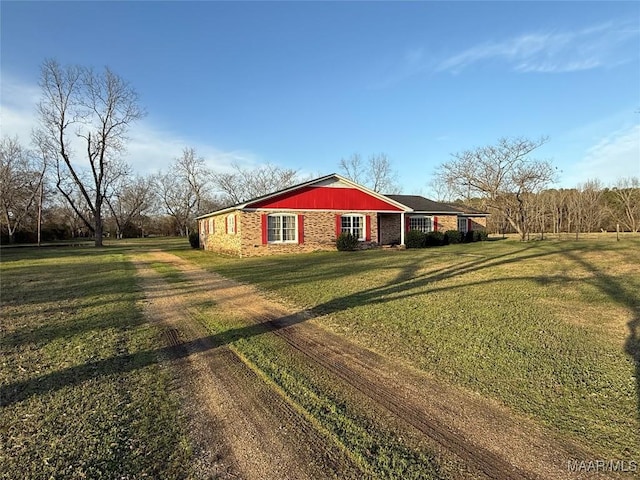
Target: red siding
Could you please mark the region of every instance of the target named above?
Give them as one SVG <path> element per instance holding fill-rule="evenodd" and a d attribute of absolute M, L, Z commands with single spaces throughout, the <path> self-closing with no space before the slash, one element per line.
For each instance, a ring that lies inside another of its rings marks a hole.
<path fill-rule="evenodd" d="M 313 187 L 305 187 L 272 198 L 247 205 L 248 208 L 281 208 L 303 210 L 312 210 L 316 209 L 327 210 L 360 211 L 382 210 L 389 211 L 400 211 L 400 208 L 386 202 L 355 188 Z"/>
<path fill-rule="evenodd" d="M 262 244 L 265 245 L 268 243 L 268 235 L 267 220 L 267 216 L 268 215 L 265 214 L 261 215 L 261 228 L 262 240 Z"/>
<path fill-rule="evenodd" d="M 300 244 L 304 244 L 304 215 L 300 214 L 296 217 L 298 217 L 298 243 Z"/>
<path fill-rule="evenodd" d="M 369 215 L 365 215 L 365 240 L 370 242 L 371 238 L 371 219 Z"/>

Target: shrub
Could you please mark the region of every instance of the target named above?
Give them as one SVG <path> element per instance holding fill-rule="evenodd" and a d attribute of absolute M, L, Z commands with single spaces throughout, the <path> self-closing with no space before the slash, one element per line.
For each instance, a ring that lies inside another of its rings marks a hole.
<path fill-rule="evenodd" d="M 199 235 L 197 231 L 191 231 L 189 235 L 189 241 L 192 248 L 196 249 L 200 247 L 199 240 Z"/>
<path fill-rule="evenodd" d="M 474 230 L 473 233 L 473 241 L 486 241 L 488 238 L 488 234 L 486 230 Z"/>
<path fill-rule="evenodd" d="M 337 250 L 342 251 L 355 251 L 358 247 L 358 240 L 355 236 L 350 233 L 346 232 L 342 232 L 336 239 L 336 244 Z"/>
<path fill-rule="evenodd" d="M 416 230 L 410 230 L 406 235 L 405 242 L 406 248 L 423 248 L 425 245 L 425 235 L 423 232 Z"/>
<path fill-rule="evenodd" d="M 470 243 L 474 241 L 474 231 L 472 230 L 470 230 L 461 235 L 463 243 Z"/>
<path fill-rule="evenodd" d="M 430 232 L 426 233 L 425 238 L 425 246 L 427 247 L 440 246 L 445 244 L 445 235 L 441 232 L 437 232 L 433 231 L 435 232 Z"/>
<path fill-rule="evenodd" d="M 448 244 L 456 244 L 460 243 L 463 239 L 464 233 L 461 232 L 457 230 L 449 230 L 444 233 Z"/>

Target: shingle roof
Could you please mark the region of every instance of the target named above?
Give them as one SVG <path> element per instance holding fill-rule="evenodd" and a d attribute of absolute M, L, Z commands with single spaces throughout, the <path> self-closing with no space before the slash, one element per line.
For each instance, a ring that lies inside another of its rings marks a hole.
<path fill-rule="evenodd" d="M 466 205 L 452 204 L 447 204 L 454 208 L 457 208 L 460 212 L 471 215 L 488 215 L 488 212 L 471 207 Z"/>
<path fill-rule="evenodd" d="M 451 205 L 437 202 L 418 195 L 384 195 L 416 211 L 425 212 L 450 213 L 463 213 L 462 209 Z"/>

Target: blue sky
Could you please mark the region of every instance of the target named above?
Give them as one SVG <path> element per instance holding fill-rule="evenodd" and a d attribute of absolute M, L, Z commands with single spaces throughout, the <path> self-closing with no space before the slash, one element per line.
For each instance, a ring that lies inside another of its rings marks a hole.
<path fill-rule="evenodd" d="M 226 170 L 233 161 L 247 166 L 269 162 L 309 174 L 337 172 L 339 159 L 357 152 L 365 156 L 384 151 L 392 160 L 404 192 L 430 194 L 428 183 L 435 169 L 455 152 L 492 143 L 502 136 L 550 137 L 537 156 L 552 160 L 560 171 L 558 186 L 568 187 L 595 177 L 608 184 L 620 176 L 640 175 L 640 2 L 298 2 L 1 2 L 1 134 L 18 135 L 25 143 L 36 120 L 39 69 L 44 58 L 56 58 L 60 63 L 109 67 L 134 85 L 149 115 L 132 129 L 127 158 L 140 173 L 163 169 L 188 146 L 196 149 L 214 169 Z"/>

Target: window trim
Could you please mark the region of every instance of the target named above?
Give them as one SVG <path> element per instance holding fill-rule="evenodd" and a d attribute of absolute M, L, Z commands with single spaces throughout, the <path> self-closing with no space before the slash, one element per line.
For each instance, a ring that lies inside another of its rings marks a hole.
<path fill-rule="evenodd" d="M 366 237 L 367 233 L 366 231 L 367 227 L 366 222 L 366 216 L 362 214 L 350 213 L 340 215 L 341 219 L 340 218 L 341 224 L 341 233 L 347 232 L 353 234 L 353 222 L 351 222 L 351 226 L 346 231 L 342 225 L 342 218 L 360 218 L 361 222 L 360 228 L 362 233 L 362 237 L 357 238 L 358 241 L 366 241 Z"/>
<path fill-rule="evenodd" d="M 265 227 L 266 229 L 266 244 L 295 244 L 299 243 L 298 215 L 291 213 L 272 213 L 266 215 L 266 219 L 267 218 Z M 280 232 L 281 238 L 284 238 L 284 224 L 283 217 L 294 217 L 294 240 L 270 240 L 269 237 L 270 232 L 269 223 L 269 218 L 274 218 L 279 216 L 281 220 L 280 225 Z"/>
<path fill-rule="evenodd" d="M 236 221 L 235 214 L 228 214 L 226 218 L 226 233 L 228 234 L 235 235 L 236 233 Z"/>
<path fill-rule="evenodd" d="M 458 216 L 457 219 L 457 227 L 458 231 L 459 231 L 466 234 L 468 231 L 468 217 L 464 217 Z M 464 225 L 463 229 L 459 228 L 461 227 L 461 221 L 463 221 Z"/>
<path fill-rule="evenodd" d="M 410 215 L 409 218 L 409 230 L 417 230 L 423 233 L 427 233 L 435 231 L 434 226 L 434 216 L 430 215 Z M 430 229 L 426 231 L 422 230 L 423 229 L 415 229 L 411 228 L 411 222 L 414 218 L 417 219 L 430 219 Z"/>

